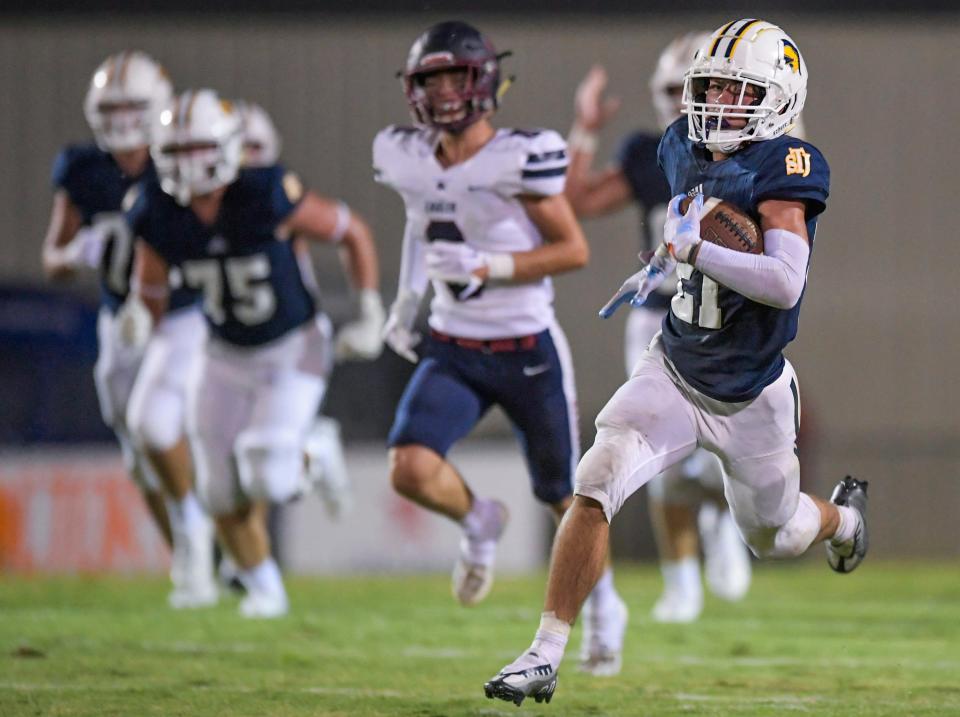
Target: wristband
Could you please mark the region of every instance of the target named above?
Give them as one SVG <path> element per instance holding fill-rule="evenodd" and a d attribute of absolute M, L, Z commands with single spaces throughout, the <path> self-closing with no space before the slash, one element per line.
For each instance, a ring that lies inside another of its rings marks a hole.
<path fill-rule="evenodd" d="M 575 125 L 571 130 L 567 141 L 569 148 L 573 151 L 581 151 L 586 153 L 595 154 L 598 143 L 598 134 Z"/>
<path fill-rule="evenodd" d="M 484 261 L 488 269 L 488 278 L 492 280 L 508 280 L 513 278 L 515 271 L 515 263 L 512 253 L 498 253 L 496 254 L 485 254 Z"/>
<path fill-rule="evenodd" d="M 349 227 L 351 216 L 350 208 L 343 202 L 341 201 L 337 203 L 336 213 L 337 212 L 336 224 L 330 236 L 331 241 L 335 243 L 341 242 Z"/>

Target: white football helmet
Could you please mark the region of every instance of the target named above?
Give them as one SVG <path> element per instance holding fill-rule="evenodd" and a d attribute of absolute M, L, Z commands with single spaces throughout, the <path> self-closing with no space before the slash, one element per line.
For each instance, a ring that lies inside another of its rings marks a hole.
<path fill-rule="evenodd" d="M 182 205 L 188 206 L 192 197 L 207 194 L 234 181 L 241 167 L 243 148 L 243 136 L 240 116 L 229 101 L 221 100 L 213 89 L 187 90 L 176 98 L 158 114 L 151 152 L 162 188 Z"/>
<path fill-rule="evenodd" d="M 654 107 L 660 128 L 664 130 L 682 115 L 680 97 L 684 82 L 684 75 L 691 65 L 698 49 L 705 44 L 710 34 L 706 32 L 685 34 L 673 39 L 661 53 L 655 70 L 649 82 Z"/>
<path fill-rule="evenodd" d="M 688 118 L 689 139 L 704 143 L 709 150 L 727 153 L 733 152 L 745 142 L 768 140 L 782 135 L 792 128 L 803 107 L 806 95 L 807 67 L 796 45 L 781 28 L 762 20 L 740 19 L 726 24 L 713 33 L 697 53 L 692 65 L 684 76 L 683 109 Z M 711 77 L 743 83 L 738 102 L 734 104 L 706 104 L 706 89 Z M 754 85 L 758 98 L 752 104 L 744 100 L 747 85 Z M 727 120 L 733 118 L 746 119 L 747 123 L 741 130 L 730 127 Z"/>
<path fill-rule="evenodd" d="M 155 116 L 173 95 L 173 87 L 164 69 L 145 53 L 138 51 L 125 51 L 110 56 L 94 71 L 84 103 L 85 115 L 100 148 L 109 152 L 123 152 L 148 146 L 151 140 L 150 134 Z"/>
<path fill-rule="evenodd" d="M 274 165 L 278 162 L 281 149 L 281 139 L 269 115 L 259 104 L 238 100 L 235 104 L 241 119 L 243 138 L 243 165 L 249 167 L 266 167 Z"/>

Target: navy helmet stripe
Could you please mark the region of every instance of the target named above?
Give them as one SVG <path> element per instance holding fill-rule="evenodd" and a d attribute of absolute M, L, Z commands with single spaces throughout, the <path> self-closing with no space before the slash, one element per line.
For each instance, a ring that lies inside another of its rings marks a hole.
<path fill-rule="evenodd" d="M 727 46 L 724 57 L 731 57 L 733 50 L 740 39 L 747 29 L 760 21 L 755 19 L 746 19 L 744 23 L 734 34 Z"/>
<path fill-rule="evenodd" d="M 724 35 L 727 31 L 733 24 L 737 22 L 736 20 L 730 22 L 718 31 L 715 39 L 713 44 L 710 49 L 709 54 L 711 57 L 714 56 L 718 48 L 720 41 L 723 39 Z"/>
<path fill-rule="evenodd" d="M 564 175 L 566 171 L 566 166 L 549 169 L 537 170 L 523 170 L 521 177 L 524 179 L 536 179 L 552 177 Z"/>

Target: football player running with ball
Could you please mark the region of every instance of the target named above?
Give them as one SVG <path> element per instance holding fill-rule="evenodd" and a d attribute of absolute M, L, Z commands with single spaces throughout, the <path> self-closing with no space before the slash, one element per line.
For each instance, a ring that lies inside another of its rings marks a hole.
<path fill-rule="evenodd" d="M 188 393 L 187 425 L 196 467 L 198 491 L 216 523 L 222 543 L 240 569 L 239 577 L 248 592 L 239 607 L 243 617 L 273 618 L 288 612 L 287 594 L 270 549 L 263 512 L 252 508 L 259 502 L 286 502 L 303 492 L 304 441 L 326 388 L 334 354 L 373 359 L 381 352 L 383 315 L 377 291 L 379 265 L 368 226 L 344 205 L 305 190 L 298 177 L 279 166 L 241 168 L 243 135 L 239 113 L 212 90 L 186 91 L 161 112 L 151 148 L 159 180 L 140 184 L 127 217 L 137 239 L 134 292 L 121 310 L 123 322 L 146 334 L 167 308 L 168 275 L 177 266 L 186 284 L 203 292 L 203 310 L 211 333 Z M 306 238 L 341 244 L 351 282 L 361 295 L 361 318 L 343 328 L 335 349 L 330 325 L 303 280 L 295 243 Z"/>
<path fill-rule="evenodd" d="M 514 426 L 524 451 L 534 494 L 560 518 L 572 502 L 572 476 L 579 452 L 574 376 L 568 343 L 554 316 L 551 275 L 580 268 L 588 261 L 588 245 L 563 193 L 567 161 L 565 141 L 553 130 L 496 129 L 490 122 L 504 88 L 500 75 L 500 58 L 488 38 L 464 22 L 444 22 L 427 29 L 412 46 L 402 78 L 417 127 L 386 127 L 373 142 L 375 179 L 400 193 L 407 209 L 398 294 L 389 314 L 384 338 L 393 351 L 418 365 L 400 401 L 390 436 L 390 479 L 397 492 L 425 508 L 456 521 L 464 530 L 453 574 L 453 594 L 464 606 L 479 603 L 491 589 L 496 546 L 507 521 L 507 508 L 497 499 L 478 497 L 446 457 L 451 446 L 464 437 L 492 406 L 500 405 Z M 585 625 L 583 669 L 599 676 L 618 673 L 627 615 L 607 565 L 598 571 Z M 429 312 L 430 334 L 422 339 L 412 331 L 420 302 L 431 281 L 434 293 Z"/>
<path fill-rule="evenodd" d="M 648 483 L 649 511 L 656 538 L 664 589 L 652 610 L 654 621 L 683 623 L 697 620 L 703 608 L 703 598 L 697 542 L 703 546 L 706 581 L 713 593 L 731 602 L 745 597 L 752 576 L 749 555 L 739 535 L 723 495 L 722 471 L 716 456 L 700 449 Z M 578 217 L 606 216 L 636 202 L 643 215 L 640 252 L 651 252 L 659 246 L 671 188 L 657 162 L 657 149 L 661 135 L 637 131 L 627 136 L 621 144 L 616 164 L 595 172 L 589 169 L 596 151 L 597 135 L 620 105 L 615 98 L 603 99 L 607 78 L 602 66 L 594 66 L 581 83 L 576 94 L 576 118 L 569 137 L 570 159 L 566 192 Z M 649 85 L 661 133 L 681 115 L 680 103 L 684 73 L 709 33 L 689 33 L 674 39 L 662 52 Z M 647 297 L 646 302 L 629 314 L 626 327 L 625 356 L 628 376 L 657 332 L 669 308 L 676 281 L 675 274 Z"/>
<path fill-rule="evenodd" d="M 801 413 L 796 375 L 781 351 L 795 336 L 817 216 L 825 209 L 830 173 L 821 152 L 808 143 L 785 136 L 803 107 L 808 70 L 795 43 L 778 27 L 758 19 L 740 19 L 718 28 L 698 51 L 684 78 L 684 118 L 669 126 L 659 147 L 659 160 L 673 193 L 664 229 L 664 247 L 678 263 L 679 284 L 661 333 L 651 344 L 629 378 L 597 416 L 597 440 L 578 465 L 575 500 L 556 536 L 544 610 L 532 647 L 483 685 L 486 695 L 518 703 L 531 694 L 539 701 L 552 697 L 570 628 L 603 566 L 610 521 L 630 494 L 701 446 L 721 458 L 727 500 L 742 537 L 758 558 L 777 559 L 800 556 L 812 545 L 826 540 L 828 563 L 837 572 L 852 572 L 867 554 L 866 482 L 847 477 L 838 484 L 829 502 L 800 492 L 795 442 Z M 764 254 L 748 254 L 700 241 L 699 213 L 704 195 L 728 200 L 758 220 L 763 231 Z M 683 216 L 678 208 L 685 195 L 696 196 Z"/>

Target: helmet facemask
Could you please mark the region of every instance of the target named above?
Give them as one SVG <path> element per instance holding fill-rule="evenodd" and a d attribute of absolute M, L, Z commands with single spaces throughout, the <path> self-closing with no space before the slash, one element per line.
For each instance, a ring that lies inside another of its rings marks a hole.
<path fill-rule="evenodd" d="M 428 70 L 404 74 L 404 89 L 412 112 L 418 123 L 453 133 L 459 133 L 497 108 L 496 92 L 499 81 L 499 69 L 496 59 L 483 62 L 454 62 L 451 56 L 449 65 L 442 60 Z M 446 71 L 464 72 L 463 86 L 455 92 L 455 103 L 460 107 L 434 106 L 430 90 L 426 87 L 428 76 Z"/>

